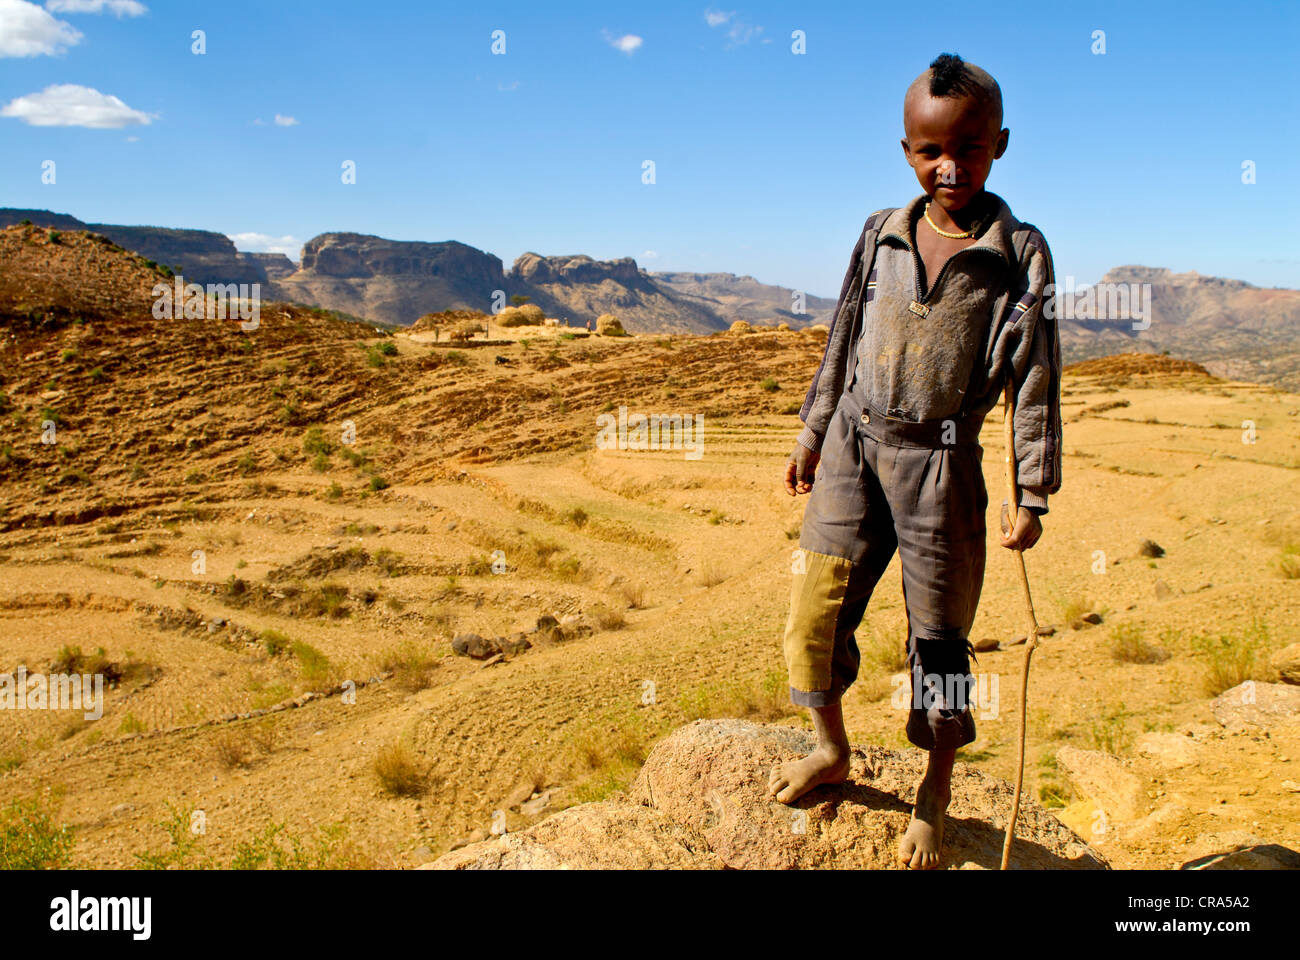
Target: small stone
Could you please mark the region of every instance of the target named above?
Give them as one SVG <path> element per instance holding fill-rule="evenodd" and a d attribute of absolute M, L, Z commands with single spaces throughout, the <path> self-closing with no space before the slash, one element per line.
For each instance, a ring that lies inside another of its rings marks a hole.
<path fill-rule="evenodd" d="M 501 663 L 505 662 L 505 654 L 497 653 L 481 663 L 480 668 L 486 668 Z"/>
<path fill-rule="evenodd" d="M 999 641 L 995 638 L 983 638 L 972 643 L 973 649 L 977 652 L 987 652 L 997 650 L 999 646 Z"/>
<path fill-rule="evenodd" d="M 551 796 L 549 792 L 545 792 L 519 805 L 520 811 L 524 816 L 533 817 L 539 816 L 548 808 Z"/>
<path fill-rule="evenodd" d="M 1157 599 L 1161 600 L 1165 600 L 1174 596 L 1174 592 L 1163 579 L 1158 579 L 1154 585 L 1154 589 Z"/>
<path fill-rule="evenodd" d="M 1081 621 L 1088 624 L 1097 625 L 1102 623 L 1103 619 L 1099 613 L 1091 612 L 1080 617 Z"/>

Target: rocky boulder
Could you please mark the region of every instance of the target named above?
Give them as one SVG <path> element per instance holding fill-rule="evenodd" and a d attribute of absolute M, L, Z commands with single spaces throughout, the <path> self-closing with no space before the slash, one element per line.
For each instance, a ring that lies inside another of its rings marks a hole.
<path fill-rule="evenodd" d="M 1288 684 L 1247 681 L 1222 693 L 1211 702 L 1211 709 L 1216 720 L 1225 727 L 1248 725 L 1269 729 L 1276 726 L 1300 723 L 1300 687 Z"/>
<path fill-rule="evenodd" d="M 460 656 L 465 656 L 478 660 L 485 660 L 502 652 L 501 648 L 497 641 L 472 633 L 456 635 L 453 639 L 451 645 L 453 652 Z"/>
<path fill-rule="evenodd" d="M 915 750 L 902 752 L 871 745 L 854 748 L 849 782 L 814 790 L 789 807 L 769 798 L 765 788 L 772 765 L 806 754 L 814 745 L 812 734 L 796 728 L 726 720 L 701 720 L 681 728 L 655 746 L 628 793 L 567 809 L 520 832 L 466 846 L 421 867 L 430 869 L 631 868 L 793 868 L 896 869 L 896 846 L 908 824 L 916 786 L 925 771 L 925 753 Z M 946 822 L 945 861 L 949 868 L 997 869 L 1013 786 L 960 762 L 953 773 L 953 799 Z M 1032 799 L 1023 796 L 1011 866 L 1026 869 L 1106 869 L 1106 860 Z"/>

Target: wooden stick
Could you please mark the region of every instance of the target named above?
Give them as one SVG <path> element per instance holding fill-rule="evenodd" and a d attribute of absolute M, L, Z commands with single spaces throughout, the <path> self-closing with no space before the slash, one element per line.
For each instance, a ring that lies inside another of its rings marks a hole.
<path fill-rule="evenodd" d="M 1019 736 L 1018 761 L 1012 809 L 1005 836 L 1000 869 L 1007 870 L 1018 816 L 1024 774 L 1027 708 L 1027 692 L 1030 663 L 1038 635 L 1038 625 L 1032 599 L 1023 552 L 1017 548 L 1014 552 L 1024 599 L 1029 631 L 1027 636 L 1020 692 Z M 1013 532 L 1018 517 L 1019 496 L 1016 472 L 1017 465 L 1014 448 L 1014 403 L 1012 383 L 1009 377 L 1004 392 L 1004 429 L 1006 449 L 1006 475 L 1008 498 L 1007 522 Z"/>

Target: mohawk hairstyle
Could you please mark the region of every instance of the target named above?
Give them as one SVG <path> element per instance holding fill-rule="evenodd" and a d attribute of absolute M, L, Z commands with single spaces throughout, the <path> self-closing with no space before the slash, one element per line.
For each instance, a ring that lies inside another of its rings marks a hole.
<path fill-rule="evenodd" d="M 909 90 L 910 97 L 918 88 L 928 90 L 929 96 L 941 98 L 971 97 L 985 104 L 988 108 L 990 116 L 1000 129 L 1003 116 L 1003 107 L 1001 90 L 995 79 L 986 71 L 974 64 L 968 63 L 955 53 L 942 53 L 931 62 L 928 70 L 916 79 Z"/>
<path fill-rule="evenodd" d="M 931 73 L 929 87 L 929 92 L 932 96 L 939 97 L 957 96 L 972 93 L 972 78 L 962 58 L 958 54 L 942 53 L 929 64 Z"/>

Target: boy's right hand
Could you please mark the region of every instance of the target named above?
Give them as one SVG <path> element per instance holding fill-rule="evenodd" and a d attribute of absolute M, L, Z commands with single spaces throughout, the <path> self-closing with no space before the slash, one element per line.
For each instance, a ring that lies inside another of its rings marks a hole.
<path fill-rule="evenodd" d="M 789 495 L 805 494 L 811 491 L 814 480 L 815 469 L 820 459 L 819 452 L 812 451 L 801 444 L 797 443 L 786 465 L 785 478 L 785 489 Z"/>

